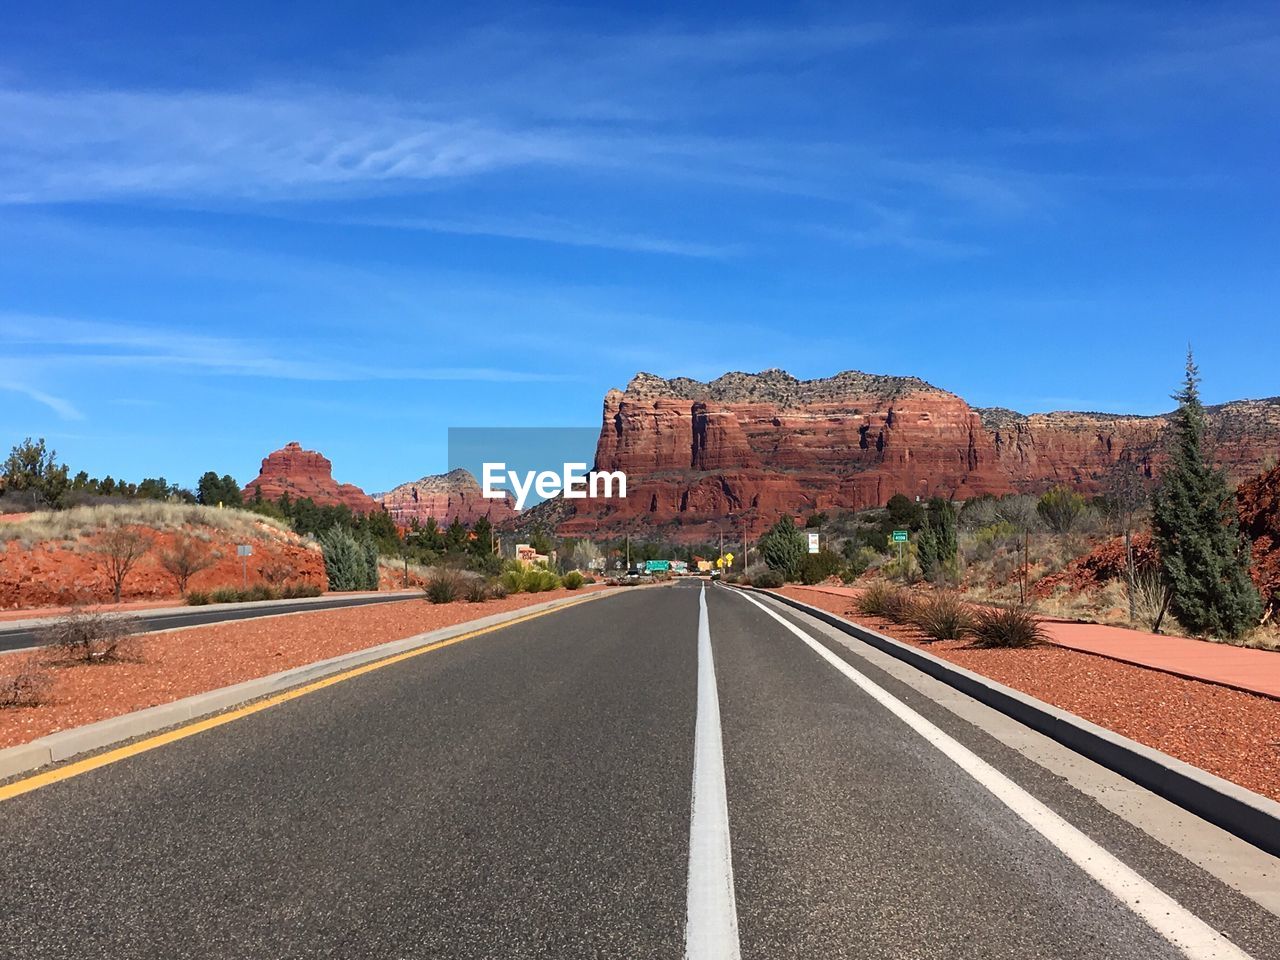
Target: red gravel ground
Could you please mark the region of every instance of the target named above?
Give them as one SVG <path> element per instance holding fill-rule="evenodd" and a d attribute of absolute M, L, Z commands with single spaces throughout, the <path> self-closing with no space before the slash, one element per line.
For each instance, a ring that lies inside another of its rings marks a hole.
<path fill-rule="evenodd" d="M 1182 678 L 1080 652 L 1050 646 L 1015 650 L 974 649 L 967 641 L 924 642 L 919 631 L 854 612 L 848 598 L 785 587 L 779 593 L 832 612 L 1032 696 L 1273 799 L 1280 800 L 1280 702 L 1212 684 Z"/>
<path fill-rule="evenodd" d="M 419 599 L 351 608 L 292 614 L 140 636 L 138 662 L 70 666 L 51 665 L 55 680 L 45 703 L 36 707 L 0 709 L 0 748 L 21 744 L 53 732 L 79 726 L 365 648 L 554 599 L 586 595 L 603 587 L 599 585 L 572 591 L 562 589 L 536 594 L 518 594 L 481 603 L 455 602 L 436 606 Z M 3 658 L 28 656 L 19 652 Z"/>

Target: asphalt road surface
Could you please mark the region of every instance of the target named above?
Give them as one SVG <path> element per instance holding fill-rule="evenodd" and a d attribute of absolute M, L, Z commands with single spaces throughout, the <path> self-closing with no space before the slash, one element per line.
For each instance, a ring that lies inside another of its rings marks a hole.
<path fill-rule="evenodd" d="M 0 803 L 0 956 L 11 958 L 716 958 L 1071 958 L 1280 957 L 1280 922 L 1274 914 L 1034 761 L 1031 756 L 823 634 L 797 613 L 764 606 L 729 589 L 689 582 L 597 599 L 428 653 Z"/>
<path fill-rule="evenodd" d="M 160 613 L 149 613 L 144 610 L 134 614 L 126 614 L 136 619 L 140 632 L 202 625 L 290 613 L 318 611 L 420 598 L 419 594 L 386 594 L 381 595 L 351 596 L 271 603 L 239 605 L 231 607 L 216 604 Z M 41 645 L 38 628 L 27 626 L 6 626 L 0 621 L 0 652 L 29 648 Z"/>

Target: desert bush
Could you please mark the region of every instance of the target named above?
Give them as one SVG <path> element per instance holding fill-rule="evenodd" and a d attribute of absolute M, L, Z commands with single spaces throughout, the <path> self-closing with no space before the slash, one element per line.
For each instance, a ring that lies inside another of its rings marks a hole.
<path fill-rule="evenodd" d="M 508 596 L 509 592 L 507 587 L 500 578 L 491 580 L 487 583 L 489 595 L 492 599 L 502 599 Z"/>
<path fill-rule="evenodd" d="M 134 659 L 137 653 L 136 632 L 136 621 L 131 618 L 81 610 L 73 610 L 40 629 L 37 634 L 40 644 L 58 649 L 66 660 L 84 663 L 95 663 Z"/>
<path fill-rule="evenodd" d="M 538 567 L 531 567 L 525 573 L 523 579 L 523 587 L 526 592 L 535 593 L 553 590 L 560 586 L 560 578 L 550 570 Z"/>
<path fill-rule="evenodd" d="M 52 677 L 38 653 L 12 654 L 0 657 L 0 708 L 7 708 L 36 706 L 43 702 L 52 684 Z"/>
<path fill-rule="evenodd" d="M 207 591 L 190 591 L 186 596 L 186 604 L 194 606 L 208 605 L 211 601 L 211 594 Z"/>
<path fill-rule="evenodd" d="M 1134 576 L 1133 585 L 1133 606 L 1138 622 L 1154 632 L 1159 633 L 1167 614 L 1171 601 L 1171 592 L 1164 581 L 1158 568 L 1152 566 L 1138 567 Z"/>
<path fill-rule="evenodd" d="M 498 581 L 507 592 L 508 594 L 521 593 L 524 589 L 524 574 L 522 570 L 518 569 L 506 569 L 499 577 Z"/>
<path fill-rule="evenodd" d="M 838 553 L 823 547 L 817 554 L 806 553 L 800 563 L 799 574 L 800 581 L 805 584 L 818 584 L 839 573 L 844 564 L 843 558 Z"/>
<path fill-rule="evenodd" d="M 481 603 L 490 599 L 493 595 L 490 584 L 485 579 L 478 577 L 466 579 L 462 592 L 465 600 L 472 603 Z"/>
<path fill-rule="evenodd" d="M 767 569 L 750 580 L 752 586 L 760 588 L 777 588 L 781 587 L 785 584 L 785 580 L 781 571 L 775 570 Z"/>
<path fill-rule="evenodd" d="M 916 602 L 911 612 L 911 620 L 929 640 L 957 640 L 967 635 L 973 628 L 974 617 L 972 609 L 955 592 L 946 591 L 927 595 Z"/>
<path fill-rule="evenodd" d="M 196 573 L 209 568 L 216 563 L 218 556 L 205 541 L 187 534 L 179 534 L 174 537 L 173 547 L 159 551 L 158 559 L 159 564 L 172 578 L 180 595 L 185 595 L 190 578 Z"/>
<path fill-rule="evenodd" d="M 294 599 L 309 598 L 321 596 L 323 591 L 320 586 L 309 582 L 286 584 L 280 591 L 280 598 L 285 599 Z"/>
<path fill-rule="evenodd" d="M 1084 497 L 1063 485 L 1059 485 L 1045 493 L 1039 500 L 1036 508 L 1039 516 L 1053 532 L 1064 535 L 1073 531 L 1084 516 L 1087 506 Z"/>
<path fill-rule="evenodd" d="M 228 603 L 239 602 L 242 597 L 241 591 L 233 587 L 220 587 L 212 590 L 209 596 L 212 603 Z"/>
<path fill-rule="evenodd" d="M 452 602 L 458 598 L 465 586 L 465 581 L 454 571 L 446 571 L 442 570 L 435 575 L 425 588 L 425 597 L 431 604 L 442 604 Z"/>
<path fill-rule="evenodd" d="M 241 592 L 239 600 L 243 602 L 258 602 L 279 599 L 280 593 L 267 584 L 258 583 Z"/>
<path fill-rule="evenodd" d="M 913 606 L 912 594 L 906 589 L 882 580 L 876 580 L 854 600 L 855 609 L 864 615 L 875 616 L 897 623 L 909 622 Z"/>
<path fill-rule="evenodd" d="M 297 572 L 294 566 L 288 562 L 277 560 L 268 560 L 259 565 L 259 573 L 266 582 L 275 586 L 283 585 L 293 577 Z"/>
<path fill-rule="evenodd" d="M 972 628 L 975 646 L 986 648 L 1024 648 L 1038 645 L 1047 641 L 1047 636 L 1034 613 L 1025 607 L 1007 608 L 983 608 L 975 613 Z"/>
<path fill-rule="evenodd" d="M 561 578 L 563 587 L 569 590 L 576 590 L 582 587 L 586 581 L 584 576 L 578 571 L 574 570 L 566 574 Z"/>

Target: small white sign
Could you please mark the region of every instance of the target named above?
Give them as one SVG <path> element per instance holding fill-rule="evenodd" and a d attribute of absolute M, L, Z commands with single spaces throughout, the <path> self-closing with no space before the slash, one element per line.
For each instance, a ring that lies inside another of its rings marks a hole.
<path fill-rule="evenodd" d="M 241 557 L 247 557 L 253 555 L 253 550 L 252 545 L 246 544 L 239 544 L 237 547 L 237 555 Z"/>
<path fill-rule="evenodd" d="M 819 533 L 811 532 L 808 535 L 808 552 L 811 554 L 816 554 L 820 552 L 819 541 L 820 536 Z"/>

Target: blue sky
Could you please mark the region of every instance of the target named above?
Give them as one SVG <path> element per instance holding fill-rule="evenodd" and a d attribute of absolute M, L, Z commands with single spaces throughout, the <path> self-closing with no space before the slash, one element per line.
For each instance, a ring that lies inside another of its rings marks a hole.
<path fill-rule="evenodd" d="M 595 425 L 604 391 L 641 370 L 702 378 L 775 366 L 807 378 L 847 369 L 918 375 L 979 405 L 1156 412 L 1169 408 L 1188 340 L 1196 346 L 1208 401 L 1280 394 L 1276 306 L 1280 285 L 1280 18 L 1273 4 L 985 6 L 979 17 L 954 4 L 646 6 L 547 6 L 359 4 L 243 4 L 54 3 L 10 12 L 0 36 L 0 443 L 43 434 L 76 469 L 191 482 L 207 468 L 251 478 L 265 453 L 293 438 L 332 457 L 338 478 L 375 491 L 446 467 L 447 427 Z"/>

